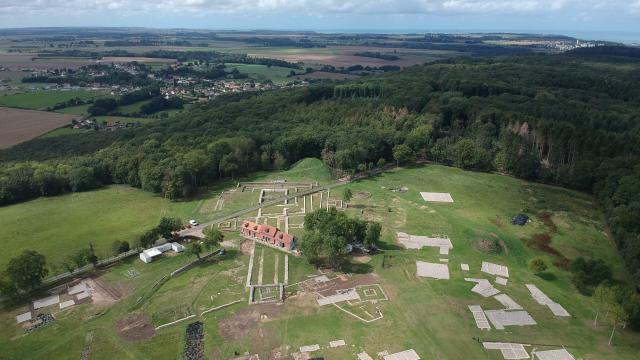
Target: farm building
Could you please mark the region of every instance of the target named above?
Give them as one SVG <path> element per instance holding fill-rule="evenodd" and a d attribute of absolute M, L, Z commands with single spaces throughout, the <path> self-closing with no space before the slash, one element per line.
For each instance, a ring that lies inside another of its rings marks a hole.
<path fill-rule="evenodd" d="M 140 260 L 146 263 L 149 263 L 156 257 L 167 251 L 171 250 L 178 253 L 184 251 L 185 247 L 183 245 L 173 242 L 175 243 L 167 243 L 145 250 L 139 254 Z"/>
<path fill-rule="evenodd" d="M 247 238 L 261 241 L 290 251 L 295 250 L 296 244 L 296 240 L 294 236 L 284 232 L 275 227 L 269 225 L 261 224 L 260 225 L 251 221 L 245 220 L 243 223 L 240 231 L 243 236 Z"/>

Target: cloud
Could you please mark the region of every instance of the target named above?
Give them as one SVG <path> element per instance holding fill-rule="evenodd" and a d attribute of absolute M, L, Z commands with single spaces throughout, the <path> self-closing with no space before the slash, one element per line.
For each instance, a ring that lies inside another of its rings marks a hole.
<path fill-rule="evenodd" d="M 260 13 L 297 11 L 309 14 L 353 13 L 358 14 L 437 14 L 512 13 L 551 13 L 568 9 L 579 11 L 592 11 L 603 6 L 603 0 L 429 0 L 0 0 L 0 15 L 35 12 L 62 12 L 66 11 L 95 13 L 100 11 L 133 13 L 140 12 L 193 12 L 216 13 L 245 13 L 249 14 Z M 607 7 L 622 7 L 630 2 L 622 0 L 606 1 Z M 631 10 L 640 10 L 640 0 L 636 0 L 629 6 Z"/>

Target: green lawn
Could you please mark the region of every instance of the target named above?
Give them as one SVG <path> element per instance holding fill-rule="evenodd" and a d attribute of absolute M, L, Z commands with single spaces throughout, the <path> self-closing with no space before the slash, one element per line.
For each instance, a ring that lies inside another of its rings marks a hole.
<path fill-rule="evenodd" d="M 312 356 L 340 360 L 354 359 L 357 353 L 365 351 L 374 357 L 381 351 L 395 352 L 412 348 L 424 359 L 503 359 L 498 351 L 485 351 L 476 340 L 527 343 L 547 350 L 543 344 L 565 347 L 579 359 L 636 359 L 640 349 L 639 335 L 628 330 L 617 330 L 613 347 L 608 346 L 609 324 L 591 328 L 595 307 L 591 299 L 578 294 L 570 281 L 570 273 L 552 265 L 544 279 L 532 274 L 527 266 L 528 259 L 542 255 L 550 265 L 554 258 L 526 245 L 533 234 L 547 233 L 552 237 L 551 245 L 570 259 L 580 255 L 603 258 L 613 266 L 616 278 L 623 281 L 627 276 L 592 198 L 585 194 L 491 174 L 468 172 L 439 165 L 389 171 L 374 178 L 347 185 L 354 193 L 367 191 L 371 197 L 352 200 L 348 214 L 382 222 L 383 226 L 383 250 L 364 265 L 353 267 L 354 271 L 374 273 L 390 300 L 353 308 L 353 312 L 381 310 L 385 318 L 366 324 L 332 306 L 318 308 L 312 295 L 299 295 L 288 298 L 285 303 L 270 310 L 255 305 L 247 309 L 248 292 L 244 285 L 249 256 L 231 248 L 225 257 L 196 267 L 169 280 L 157 292 L 148 292 L 156 280 L 193 259 L 191 255 L 165 256 L 147 265 L 134 258 L 107 269 L 101 279 L 119 289 L 126 289 L 127 295 L 111 308 L 83 304 L 56 315 L 56 323 L 25 336 L 14 321 L 23 308 L 9 307 L 0 313 L 0 345 L 6 358 L 78 358 L 86 332 L 93 331 L 91 359 L 175 359 L 181 357 L 187 323 L 201 320 L 205 326 L 205 354 L 208 359 L 230 359 L 246 352 L 268 359 L 274 348 L 285 346 L 292 352 L 304 345 L 319 344 L 323 349 Z M 174 214 L 187 218 L 204 206 L 202 200 L 174 204 L 130 188 L 115 186 L 94 192 L 40 200 L 0 209 L 0 224 L 6 232 L 2 244 L 9 252 L 17 242 L 40 247 L 50 238 L 65 239 L 59 246 L 75 246 L 71 239 L 101 238 L 101 243 L 110 244 L 110 233 L 123 238 L 155 223 L 162 214 Z M 499 309 L 499 302 L 470 292 L 473 284 L 463 281 L 464 277 L 493 278 L 478 271 L 483 260 L 509 266 L 510 276 L 507 287 L 497 286 L 532 314 L 538 325 L 481 332 L 477 329 L 467 306 L 477 304 L 486 309 Z M 436 249 L 406 250 L 396 244 L 394 237 L 396 230 L 418 235 L 447 234 L 455 245 L 448 256 L 451 279 L 445 282 L 415 277 L 415 260 L 437 262 L 441 257 Z M 196 318 L 158 331 L 152 339 L 126 342 L 115 330 L 116 322 L 129 313 L 143 314 L 155 325 L 176 319 L 187 314 L 197 314 Z M 317 175 L 320 182 L 327 182 L 328 173 L 318 160 L 305 160 L 286 172 L 256 175 L 252 180 L 285 178 L 304 179 Z M 255 319 L 242 338 L 230 339 L 222 336 L 220 323 L 241 312 L 254 312 Z M 572 318 L 554 318 L 550 311 L 533 300 L 524 285 L 532 282 L 572 314 Z M 302 281 L 315 270 L 302 259 L 289 256 L 289 284 Z M 500 240 L 506 249 L 499 254 L 487 254 L 476 247 L 478 240 L 492 238 Z M 422 191 L 451 193 L 455 203 L 425 203 L 418 194 Z M 527 212 L 533 221 L 523 227 L 510 225 L 510 217 L 519 212 Z M 241 303 L 201 316 L 202 310 L 243 298 Z M 328 350 L 328 341 L 344 339 L 349 346 Z M 542 211 L 550 213 L 554 225 L 537 217 Z M 138 307 L 132 305 L 145 294 L 153 294 Z M 126 272 L 133 267 L 141 275 L 128 279 Z M 39 237 L 35 241 L 28 237 L 28 229 L 35 229 Z M 472 266 L 469 273 L 460 271 L 460 262 Z M 410 189 L 404 193 L 390 191 L 403 185 Z M 273 277 L 274 271 L 264 269 L 263 277 Z M 54 254 L 62 252 L 51 247 L 43 250 Z M 211 215 L 198 213 L 201 221 Z M 232 233 L 227 233 L 227 239 L 238 238 Z M 331 193 L 341 193 L 342 188 L 336 188 Z"/>
<path fill-rule="evenodd" d="M 54 272 L 63 270 L 55 267 L 64 256 L 75 250 L 85 246 L 90 242 L 95 244 L 99 257 L 110 255 L 110 246 L 114 240 L 134 241 L 136 237 L 146 230 L 156 225 L 162 216 L 177 216 L 186 221 L 197 212 L 200 201 L 182 202 L 174 203 L 155 195 L 125 186 L 111 186 L 99 190 L 50 198 L 43 198 L 15 205 L 0 208 L 0 226 L 3 230 L 0 236 L 0 245 L 7 247 L 0 256 L 0 267 L 4 267 L 10 258 L 19 254 L 22 250 L 29 249 L 37 250 L 47 256 L 48 263 Z"/>
<path fill-rule="evenodd" d="M 45 91 L 29 92 L 4 96 L 0 96 L 0 106 L 12 107 L 28 109 L 43 110 L 58 103 L 63 102 L 76 97 L 83 99 L 87 99 L 95 97 L 96 93 L 92 91 L 78 90 L 71 91 Z"/>

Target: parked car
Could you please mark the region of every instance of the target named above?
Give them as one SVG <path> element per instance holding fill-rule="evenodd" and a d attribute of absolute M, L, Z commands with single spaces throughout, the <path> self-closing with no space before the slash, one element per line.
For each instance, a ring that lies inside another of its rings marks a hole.
<path fill-rule="evenodd" d="M 196 220 L 192 219 L 189 221 L 189 224 L 193 226 L 197 226 L 198 224 L 198 222 Z"/>

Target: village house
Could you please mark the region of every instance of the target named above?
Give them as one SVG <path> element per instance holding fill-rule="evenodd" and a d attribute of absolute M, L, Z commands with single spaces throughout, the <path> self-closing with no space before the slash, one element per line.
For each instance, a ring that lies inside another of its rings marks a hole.
<path fill-rule="evenodd" d="M 296 240 L 294 236 L 284 232 L 273 226 L 262 224 L 257 224 L 251 221 L 245 220 L 243 223 L 240 231 L 243 236 L 250 239 L 258 240 L 289 251 L 295 250 L 296 246 Z"/>

